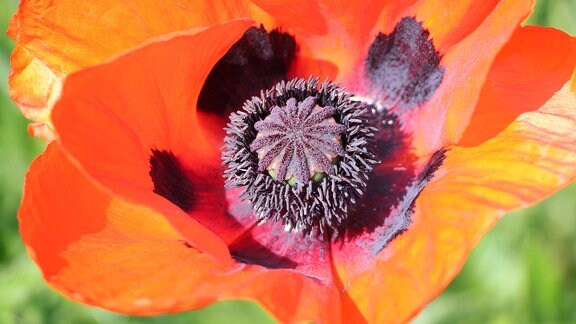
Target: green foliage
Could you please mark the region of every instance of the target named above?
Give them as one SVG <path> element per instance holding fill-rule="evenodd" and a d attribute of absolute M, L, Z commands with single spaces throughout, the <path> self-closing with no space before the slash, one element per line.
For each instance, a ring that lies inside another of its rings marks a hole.
<path fill-rule="evenodd" d="M 562 30 L 573 36 L 576 36 L 576 21 L 575 17 L 576 9 L 576 1 L 572 0 L 536 0 L 536 4 L 534 12 L 528 20 L 526 24 L 534 25 L 551 26 Z"/>
<path fill-rule="evenodd" d="M 472 254 L 462 272 L 446 291 L 431 304 L 415 319 L 415 323 L 467 323 L 576 322 L 576 209 L 576 186 L 572 186 L 535 207 L 508 215 L 486 236 Z M 13 43 L 3 34 L 0 38 L 0 292 L 0 323 L 12 324 L 21 323 L 117 323 L 121 324 L 154 323 L 266 323 L 273 322 L 264 311 L 253 303 L 232 301 L 218 303 L 202 310 L 180 314 L 145 318 L 120 315 L 70 302 L 49 288 L 42 279 L 40 273 L 27 256 L 18 235 L 16 215 L 25 172 L 30 162 L 43 148 L 44 143 L 28 136 L 26 132 L 27 123 L 8 98 L 7 76 L 9 72 L 8 59 Z M 576 36 L 576 0 L 539 0 L 535 13 L 527 23 L 556 26 Z M 16 9 L 18 0 L 1 0 L 0 5 L 0 30 L 6 30 L 8 18 Z"/>

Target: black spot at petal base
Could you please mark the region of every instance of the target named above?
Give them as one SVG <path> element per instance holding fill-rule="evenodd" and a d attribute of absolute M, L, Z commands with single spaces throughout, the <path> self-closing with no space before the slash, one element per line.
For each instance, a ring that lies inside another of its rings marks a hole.
<path fill-rule="evenodd" d="M 395 207 L 395 211 L 387 221 L 385 228 L 386 230 L 376 241 L 371 251 L 374 256 L 381 252 L 392 240 L 406 231 L 412 222 L 412 217 L 414 213 L 414 208 L 418 198 L 423 190 L 433 178 L 436 172 L 444 162 L 446 150 L 441 149 L 432 155 L 424 169 L 418 174 L 417 178 L 410 186 L 406 188 L 405 194 L 399 205 Z"/>
<path fill-rule="evenodd" d="M 181 164 L 177 158 L 172 152 L 163 150 L 152 150 L 152 154 L 149 161 L 150 165 L 150 175 L 152 179 L 154 187 L 153 192 L 167 199 L 182 209 L 187 212 L 191 210 L 195 207 L 196 201 L 194 193 L 194 189 L 192 183 L 186 174 Z"/>
<path fill-rule="evenodd" d="M 359 207 L 346 225 L 346 232 L 338 237 L 342 242 L 359 240 L 365 244 L 374 255 L 378 253 L 396 237 L 408 229 L 411 223 L 415 204 L 421 192 L 432 179 L 444 161 L 446 149 L 442 149 L 434 153 L 426 162 L 418 160 L 411 148 L 411 135 L 405 132 L 397 115 L 386 109 L 380 110 L 375 106 L 367 106 L 372 114 L 372 119 L 378 128 L 374 138 L 377 146 L 376 154 L 381 163 L 375 167 L 369 181 L 365 196 L 359 202 Z M 426 164 L 420 169 L 416 170 L 416 165 L 421 162 Z"/>
<path fill-rule="evenodd" d="M 428 100 L 439 86 L 444 76 L 444 69 L 439 66 L 441 55 L 435 48 L 428 31 L 422 25 L 413 18 L 403 18 L 396 26 L 392 33 L 388 35 L 380 33 L 371 45 L 368 54 L 365 64 L 366 75 L 371 84 L 371 89 L 376 96 L 378 101 L 389 107 L 396 106 L 404 110 L 416 107 Z"/>
<path fill-rule="evenodd" d="M 271 269 L 296 269 L 297 263 L 285 256 L 281 256 L 274 253 L 268 248 L 261 244 L 251 237 L 250 231 L 247 231 L 246 233 L 237 239 L 230 246 L 230 251 L 232 256 L 238 261 L 247 264 L 256 264 Z"/>
<path fill-rule="evenodd" d="M 217 63 L 211 71 L 201 91 L 198 102 L 198 108 L 203 111 L 216 114 L 222 117 L 227 117 L 230 113 L 239 109 L 245 101 L 260 94 L 260 90 L 269 88 L 278 82 L 286 79 L 292 63 L 295 59 L 297 50 L 296 40 L 291 35 L 275 30 L 268 32 L 262 27 L 258 28 L 252 27 L 246 31 L 241 39 L 233 45 L 230 49 Z"/>

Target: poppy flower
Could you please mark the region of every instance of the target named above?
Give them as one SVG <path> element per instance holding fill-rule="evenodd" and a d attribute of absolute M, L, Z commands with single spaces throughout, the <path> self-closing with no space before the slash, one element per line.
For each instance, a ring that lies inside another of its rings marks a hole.
<path fill-rule="evenodd" d="M 51 286 L 73 300 L 120 312 L 143 315 L 196 309 L 223 298 L 256 300 L 282 322 L 310 320 L 321 322 L 405 322 L 440 292 L 459 271 L 471 249 L 504 213 L 537 201 L 567 185 L 576 176 L 576 88 L 573 75 L 576 59 L 576 40 L 551 28 L 519 26 L 531 11 L 532 1 L 370 1 L 366 2 L 257 0 L 253 1 L 80 2 L 74 1 L 23 1 L 8 33 L 18 42 L 12 56 L 11 95 L 27 116 L 41 124 L 31 127 L 32 133 L 52 139 L 46 150 L 30 166 L 19 216 L 22 236 L 30 254 Z"/>

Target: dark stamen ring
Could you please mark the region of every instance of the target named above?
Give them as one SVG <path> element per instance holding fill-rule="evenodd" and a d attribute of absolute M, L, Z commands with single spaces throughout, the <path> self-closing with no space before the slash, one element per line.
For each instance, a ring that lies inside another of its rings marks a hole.
<path fill-rule="evenodd" d="M 286 82 L 282 81 L 272 88 L 245 102 L 242 110 L 231 114 L 226 133 L 223 161 L 227 168 L 224 174 L 228 187 L 244 187 L 242 198 L 250 201 L 259 218 L 263 221 L 272 220 L 282 222 L 289 229 L 306 233 L 329 234 L 341 232 L 357 202 L 365 191 L 370 173 L 376 163 L 373 140 L 375 129 L 370 123 L 362 103 L 351 99 L 352 95 L 332 83 L 324 82 L 318 89 L 318 79 L 296 79 Z"/>

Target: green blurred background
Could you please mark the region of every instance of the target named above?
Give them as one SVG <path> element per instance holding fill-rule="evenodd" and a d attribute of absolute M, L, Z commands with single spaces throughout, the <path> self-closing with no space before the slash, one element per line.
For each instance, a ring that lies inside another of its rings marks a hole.
<path fill-rule="evenodd" d="M 482 241 L 472 254 L 462 272 L 443 294 L 434 301 L 415 319 L 415 323 L 483 323 L 576 322 L 576 184 L 533 207 L 507 215 Z M 222 302 L 198 311 L 180 314 L 143 318 L 120 315 L 70 302 L 48 288 L 42 279 L 40 273 L 27 256 L 18 234 L 16 217 L 24 175 L 30 162 L 44 147 L 43 142 L 29 137 L 26 132 L 27 122 L 8 98 L 9 55 L 14 43 L 2 33 L 0 42 L 0 324 L 78 323 L 272 323 L 270 317 L 256 305 L 248 302 Z M 536 11 L 527 23 L 554 26 L 576 36 L 576 0 L 537 0 Z M 0 0 L 0 30 L 5 31 L 9 18 L 17 9 L 18 0 Z"/>

